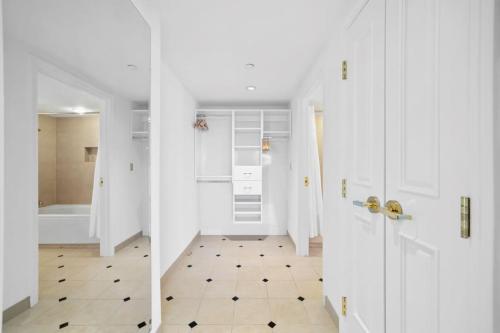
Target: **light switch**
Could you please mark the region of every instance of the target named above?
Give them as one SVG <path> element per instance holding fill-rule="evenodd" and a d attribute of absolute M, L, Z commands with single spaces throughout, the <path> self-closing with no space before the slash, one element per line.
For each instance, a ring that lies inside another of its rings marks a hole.
<path fill-rule="evenodd" d="M 130 165 L 130 170 L 131 172 L 134 171 L 134 163 L 131 162 Z"/>

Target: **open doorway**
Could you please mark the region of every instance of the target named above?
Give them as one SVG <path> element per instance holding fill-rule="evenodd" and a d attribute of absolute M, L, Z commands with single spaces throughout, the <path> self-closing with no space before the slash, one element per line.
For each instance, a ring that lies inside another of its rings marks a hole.
<path fill-rule="evenodd" d="M 315 131 L 317 151 L 317 158 L 314 156 L 312 157 L 317 159 L 319 167 L 321 194 L 322 196 L 323 190 L 323 183 L 324 185 L 323 175 L 323 116 L 324 118 L 322 105 L 316 104 L 314 107 Z M 321 257 L 323 253 L 323 243 L 322 230 L 320 226 L 319 230 L 318 235 L 312 235 L 309 240 L 309 256 L 317 256 Z"/>

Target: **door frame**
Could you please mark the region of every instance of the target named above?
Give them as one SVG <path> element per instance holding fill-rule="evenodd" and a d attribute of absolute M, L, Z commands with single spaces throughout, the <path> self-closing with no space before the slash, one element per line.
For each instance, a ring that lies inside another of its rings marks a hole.
<path fill-rule="evenodd" d="M 307 156 L 306 130 L 307 124 L 304 122 L 300 122 L 300 120 L 304 120 L 311 105 L 314 104 L 315 100 L 314 96 L 320 91 L 322 96 L 322 102 L 325 106 L 325 85 L 323 81 L 319 79 L 312 83 L 300 101 L 297 115 L 299 120 L 296 124 L 300 124 L 298 138 L 298 156 Z M 309 207 L 304 204 L 298 204 L 298 226 L 296 250 L 297 255 L 302 256 L 309 256 L 310 234 L 310 223 L 305 212 Z M 299 168 L 298 191 L 297 195 L 298 203 L 303 203 L 307 202 L 306 197 L 306 190 L 303 185 L 303 177 L 306 176 L 305 166 L 302 159 L 299 162 Z M 325 169 L 323 173 L 327 173 Z"/>
<path fill-rule="evenodd" d="M 104 101 L 105 107 L 99 114 L 99 139 L 100 163 L 101 173 L 106 185 L 103 186 L 101 199 L 102 205 L 100 230 L 101 236 L 99 244 L 101 256 L 114 256 L 114 247 L 112 243 L 109 213 L 109 160 L 108 162 L 109 137 L 108 137 L 111 113 L 113 109 L 113 100 L 112 96 L 99 89 L 94 84 L 89 83 L 90 79 L 84 78 L 72 71 L 63 69 L 37 56 L 31 55 L 31 72 L 32 106 L 33 126 L 32 130 L 33 136 L 34 154 L 33 159 L 35 163 L 32 170 L 35 181 L 32 188 L 34 202 L 32 202 L 33 212 L 33 254 L 34 258 L 33 262 L 32 273 L 34 277 L 31 298 L 31 306 L 35 305 L 38 301 L 39 281 L 38 283 L 39 265 L 38 259 L 39 255 L 38 190 L 38 134 L 37 136 L 38 122 L 37 102 L 38 96 L 38 78 L 40 74 L 47 76 L 71 87 L 84 91 L 97 97 Z"/>

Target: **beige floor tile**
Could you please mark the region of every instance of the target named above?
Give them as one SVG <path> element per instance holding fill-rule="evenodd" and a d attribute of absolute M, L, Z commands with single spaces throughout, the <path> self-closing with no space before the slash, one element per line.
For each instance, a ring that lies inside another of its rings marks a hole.
<path fill-rule="evenodd" d="M 2 332 L 5 333 L 35 333 L 33 332 L 40 333 L 55 333 L 56 331 L 53 325 L 29 325 L 27 326 L 18 326 L 4 327 Z"/>
<path fill-rule="evenodd" d="M 38 317 L 42 315 L 46 312 L 55 307 L 60 303 L 56 300 L 40 300 L 37 305 L 13 318 L 8 321 L 3 325 L 10 326 L 27 325 L 29 324 Z"/>
<path fill-rule="evenodd" d="M 295 299 L 269 299 L 271 310 L 272 319 L 274 323 L 281 324 L 310 324 L 305 308 L 301 302 Z"/>
<path fill-rule="evenodd" d="M 284 265 L 280 266 L 267 266 L 263 269 L 265 276 L 267 279 L 277 281 L 275 280 L 284 281 L 292 281 L 293 279 L 289 268 L 288 268 Z"/>
<path fill-rule="evenodd" d="M 115 283 L 112 281 L 99 281 L 86 281 L 81 285 L 68 291 L 68 297 L 74 299 L 98 299 L 102 295 L 103 295 L 105 291 L 111 287 Z M 116 282 L 119 283 L 121 282 Z"/>
<path fill-rule="evenodd" d="M 304 268 L 302 267 L 292 267 L 291 266 L 290 271 L 294 280 L 318 280 L 320 276 L 317 273 L 312 266 L 309 266 Z"/>
<path fill-rule="evenodd" d="M 236 295 L 241 298 L 267 298 L 268 296 L 266 283 L 265 283 L 260 280 L 255 280 L 251 281 L 245 280 L 238 280 L 236 290 Z"/>
<path fill-rule="evenodd" d="M 176 298 L 202 298 L 207 282 L 204 280 L 176 280 L 166 284 L 162 290 L 163 298 L 168 296 L 172 296 Z"/>
<path fill-rule="evenodd" d="M 267 299 L 241 299 L 236 302 L 235 306 L 234 323 L 237 324 L 250 324 L 257 325 L 261 324 L 264 325 L 269 323 L 271 319 L 271 315 L 269 303 Z"/>
<path fill-rule="evenodd" d="M 231 333 L 232 329 L 232 326 L 224 325 L 226 326 L 216 325 L 199 325 L 195 327 L 192 330 L 193 333 Z"/>
<path fill-rule="evenodd" d="M 237 277 L 239 281 L 243 280 L 252 281 L 262 280 L 265 276 L 262 266 L 253 266 L 247 265 L 249 266 L 244 266 L 239 269 Z"/>
<path fill-rule="evenodd" d="M 232 333 L 271 333 L 273 330 L 269 327 L 266 325 L 234 325 L 233 328 Z"/>
<path fill-rule="evenodd" d="M 85 305 L 77 311 L 73 311 L 70 315 L 68 321 L 73 325 L 101 325 L 109 323 L 111 318 L 116 314 L 117 310 L 122 305 L 123 301 L 115 300 L 89 300 Z"/>
<path fill-rule="evenodd" d="M 119 324 L 125 324 L 136 325 L 144 321 L 147 323 L 151 319 L 150 310 L 151 305 L 149 301 L 143 300 L 131 300 L 123 303 L 117 308 L 115 308 L 114 313 L 109 319 L 109 323 L 118 325 Z"/>
<path fill-rule="evenodd" d="M 230 299 L 204 299 L 202 301 L 197 315 L 196 322 L 201 325 L 232 325 L 233 321 L 234 309 L 234 302 Z"/>
<path fill-rule="evenodd" d="M 215 280 L 207 284 L 205 289 L 204 298 L 231 298 L 237 295 L 236 292 L 236 288 L 237 280 Z"/>
<path fill-rule="evenodd" d="M 299 280 L 294 282 L 296 283 L 299 292 L 303 297 L 308 298 L 322 298 L 323 296 L 323 284 L 317 280 L 309 281 L 301 281 Z"/>
<path fill-rule="evenodd" d="M 191 332 L 191 329 L 186 325 L 165 325 L 165 324 L 161 326 L 161 328 L 160 332 L 163 333 L 187 333 Z"/>
<path fill-rule="evenodd" d="M 334 325 L 333 321 L 331 317 L 324 307 L 322 299 L 306 299 L 303 303 L 309 318 L 312 324 L 321 325 Z"/>
<path fill-rule="evenodd" d="M 174 299 L 170 301 L 164 301 L 162 309 L 162 320 L 165 324 L 170 325 L 181 325 L 187 326 L 191 322 L 195 320 L 201 301 L 200 299 Z"/>
<path fill-rule="evenodd" d="M 319 333 L 313 329 L 315 328 L 315 327 L 311 325 L 297 324 L 278 324 L 273 330 L 273 332 L 282 333 Z"/>
<path fill-rule="evenodd" d="M 298 290 L 294 281 L 268 281 L 267 286 L 268 294 L 269 298 L 296 298 L 301 296 Z"/>

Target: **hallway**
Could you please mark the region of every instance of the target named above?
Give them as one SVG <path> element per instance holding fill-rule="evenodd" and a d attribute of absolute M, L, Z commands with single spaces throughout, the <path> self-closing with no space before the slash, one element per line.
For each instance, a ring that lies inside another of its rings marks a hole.
<path fill-rule="evenodd" d="M 295 248 L 289 236 L 248 236 L 235 238 L 223 236 L 200 236 L 162 279 L 162 333 L 196 332 L 239 333 L 251 332 L 322 333 L 338 332 L 335 325 L 323 306 L 322 291 L 322 257 L 299 257 L 295 255 Z"/>

